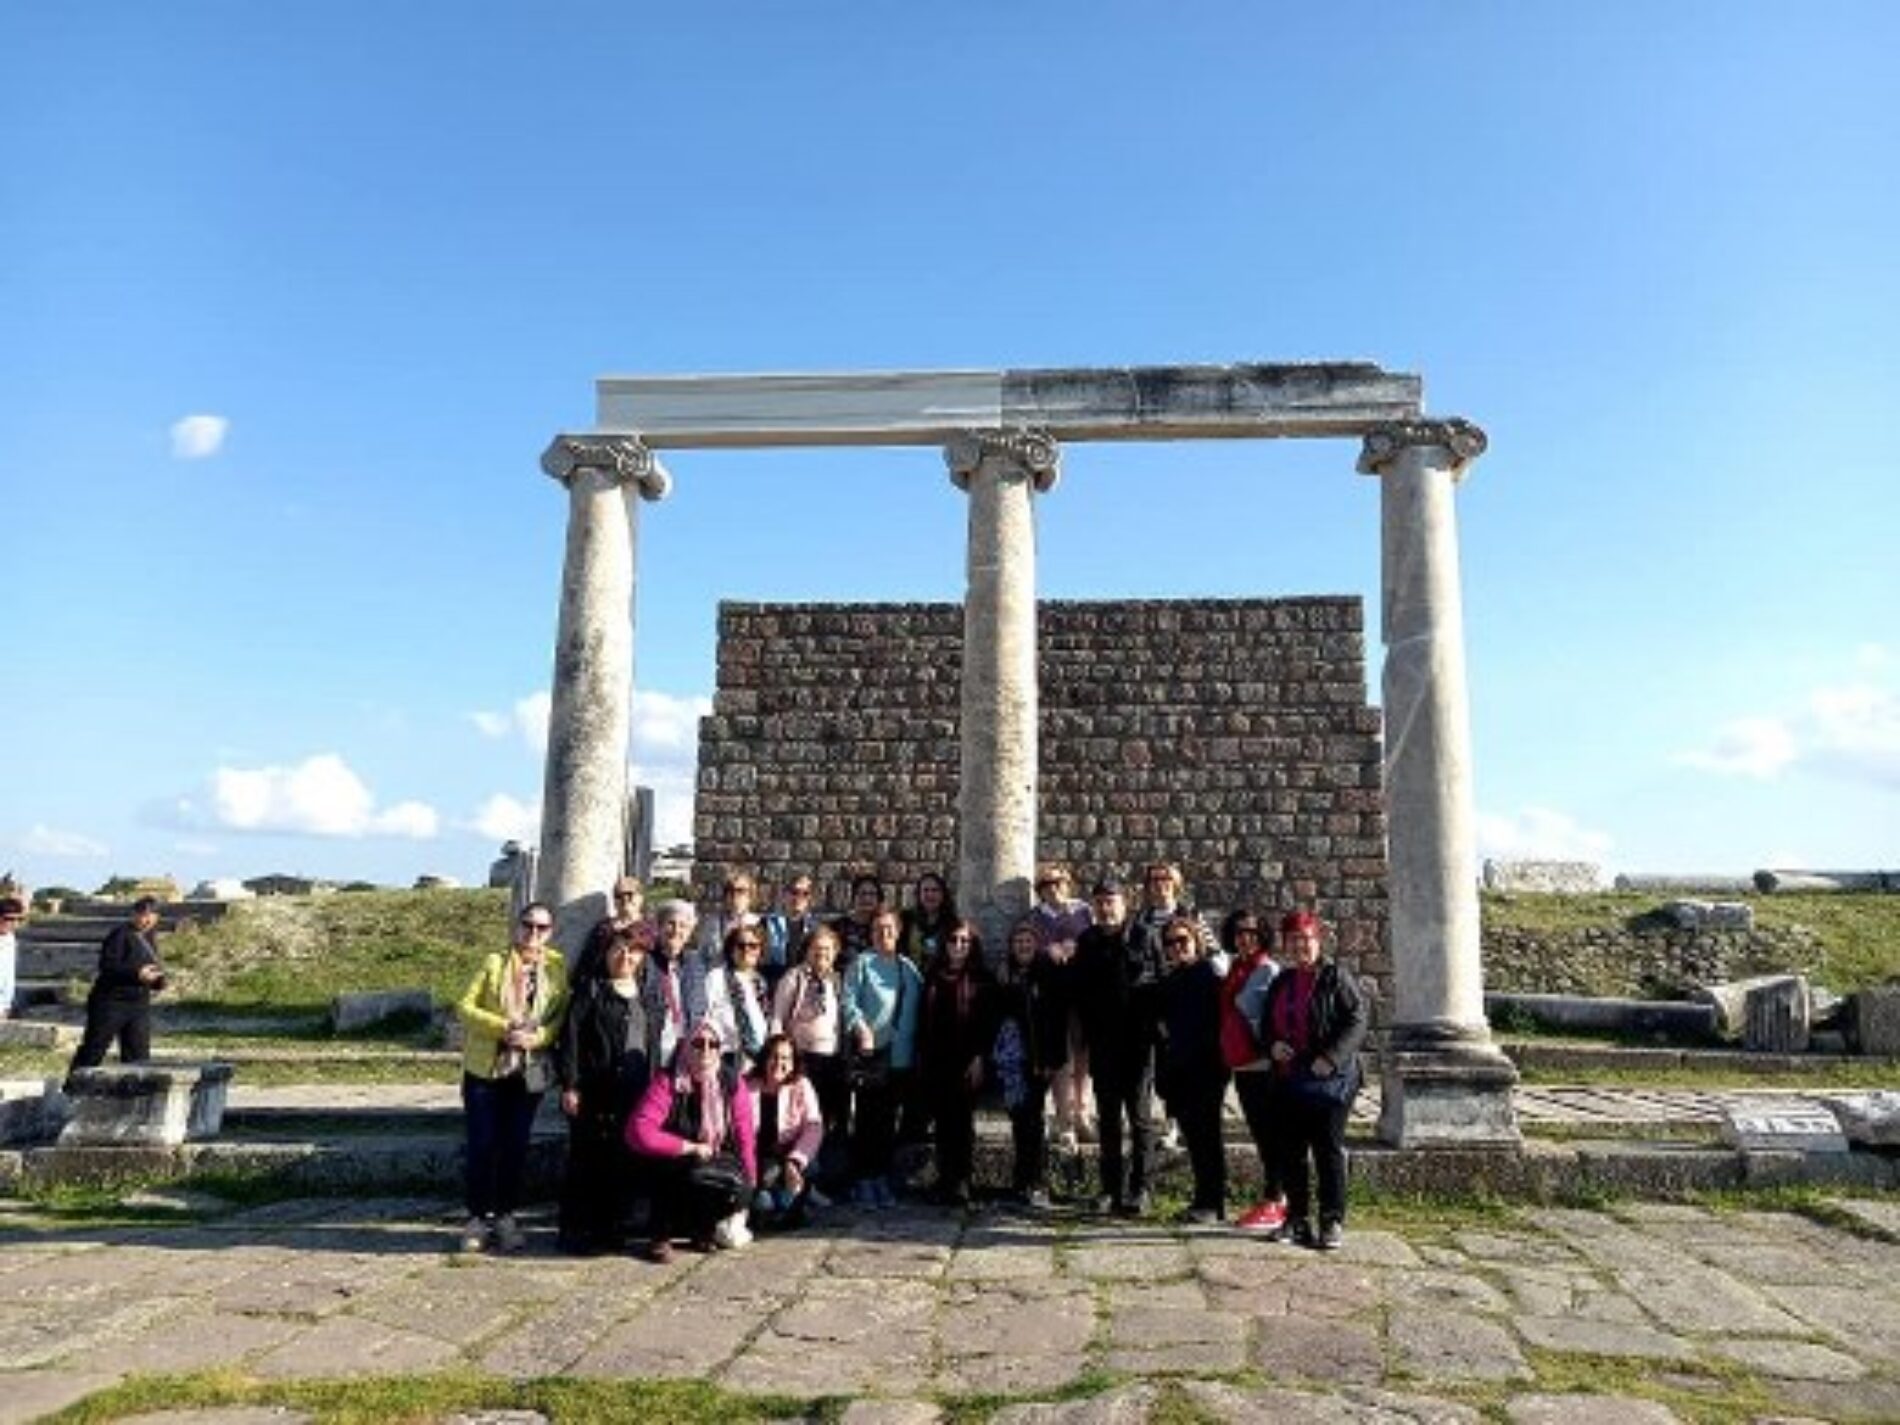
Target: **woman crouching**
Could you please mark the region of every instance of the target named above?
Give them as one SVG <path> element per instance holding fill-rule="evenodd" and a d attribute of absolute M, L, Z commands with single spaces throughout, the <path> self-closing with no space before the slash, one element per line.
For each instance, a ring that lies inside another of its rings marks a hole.
<path fill-rule="evenodd" d="M 628 1146 L 650 1164 L 647 1175 L 651 1201 L 649 1257 L 659 1263 L 672 1259 L 672 1238 L 685 1235 L 700 1249 L 743 1246 L 751 1240 L 744 1218 L 757 1172 L 753 1100 L 736 1073 L 722 1065 L 720 1032 L 708 1019 L 694 1024 L 680 1044 L 671 1071 L 654 1077 L 627 1127 Z"/>
<path fill-rule="evenodd" d="M 809 1175 L 825 1138 L 822 1115 L 815 1088 L 801 1071 L 797 1052 L 789 1035 L 777 1032 L 766 1039 L 760 1052 L 758 1068 L 746 1078 L 747 1091 L 752 1099 L 756 1129 L 758 1166 L 757 1189 L 753 1198 L 753 1222 L 763 1228 L 794 1228 L 804 1224 L 811 1204 Z"/>

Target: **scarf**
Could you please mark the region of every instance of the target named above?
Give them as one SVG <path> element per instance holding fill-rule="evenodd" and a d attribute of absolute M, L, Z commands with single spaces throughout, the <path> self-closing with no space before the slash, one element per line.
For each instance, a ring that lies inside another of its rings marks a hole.
<path fill-rule="evenodd" d="M 502 1017 L 511 1025 L 525 1022 L 539 1025 L 546 1005 L 547 981 L 545 962 L 531 964 L 522 959 L 518 951 L 511 951 L 503 970 L 499 1009 Z M 506 1077 L 524 1071 L 532 1051 L 508 1048 L 505 1044 L 497 1048 L 495 1077 Z"/>
<path fill-rule="evenodd" d="M 724 1144 L 727 1127 L 727 1107 L 723 1090 L 720 1059 L 713 1055 L 702 1061 L 690 1048 L 691 1039 L 705 1032 L 718 1039 L 719 1035 L 710 1019 L 701 1019 L 682 1037 L 679 1050 L 680 1060 L 674 1079 L 675 1097 L 691 1093 L 696 1096 L 699 1109 L 698 1140 L 716 1151 Z"/>

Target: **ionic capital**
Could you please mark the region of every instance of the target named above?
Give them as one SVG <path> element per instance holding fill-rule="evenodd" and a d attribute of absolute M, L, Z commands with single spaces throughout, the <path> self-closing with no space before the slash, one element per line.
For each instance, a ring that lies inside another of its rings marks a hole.
<path fill-rule="evenodd" d="M 597 470 L 615 485 L 634 484 L 647 501 L 660 501 L 670 492 L 672 480 L 655 453 L 636 435 L 558 435 L 540 459 L 544 472 L 567 486 L 581 469 Z"/>
<path fill-rule="evenodd" d="M 1037 493 L 1045 493 L 1054 488 L 1059 478 L 1060 445 L 1047 431 L 1028 427 L 1004 430 L 970 430 L 959 433 L 946 444 L 944 454 L 951 480 L 959 489 L 967 492 L 971 477 L 985 458 L 1001 458 L 1015 464 L 1032 482 Z"/>
<path fill-rule="evenodd" d="M 1464 418 L 1422 419 L 1389 422 L 1367 432 L 1356 468 L 1360 474 L 1378 475 L 1407 448 L 1440 447 L 1450 454 L 1450 469 L 1454 479 L 1461 478 L 1468 464 L 1486 451 L 1489 442 L 1482 428 Z"/>

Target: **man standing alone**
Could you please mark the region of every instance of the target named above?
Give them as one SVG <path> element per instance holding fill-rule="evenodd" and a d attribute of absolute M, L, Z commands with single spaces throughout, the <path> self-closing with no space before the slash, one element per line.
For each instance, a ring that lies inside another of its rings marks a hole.
<path fill-rule="evenodd" d="M 17 945 L 15 931 L 25 918 L 26 906 L 23 897 L 8 895 L 0 897 L 0 1021 L 10 1017 L 16 988 Z"/>
<path fill-rule="evenodd" d="M 157 952 L 156 933 L 159 905 L 157 899 L 145 896 L 132 903 L 130 921 L 113 928 L 101 945 L 98 974 L 87 999 L 87 1017 L 84 1036 L 70 1068 L 75 1070 L 99 1066 L 116 1039 L 122 1064 L 146 1062 L 151 1054 L 150 1006 L 152 994 L 165 986 L 165 973 Z"/>

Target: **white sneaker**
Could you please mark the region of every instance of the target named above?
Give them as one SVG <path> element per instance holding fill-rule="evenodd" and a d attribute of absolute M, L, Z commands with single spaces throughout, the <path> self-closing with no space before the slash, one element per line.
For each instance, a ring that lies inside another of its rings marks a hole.
<path fill-rule="evenodd" d="M 495 1226 L 496 1248 L 503 1253 L 515 1253 L 521 1251 L 525 1245 L 525 1235 L 512 1214 L 505 1214 L 497 1219 Z"/>
<path fill-rule="evenodd" d="M 478 1253 L 484 1250 L 488 1242 L 489 1228 L 485 1220 L 477 1216 L 472 1216 L 467 1219 L 460 1238 L 460 1250 L 465 1253 Z"/>
<path fill-rule="evenodd" d="M 728 1250 L 741 1248 L 749 1244 L 753 1239 L 749 1228 L 746 1224 L 746 1214 L 742 1211 L 721 1220 L 714 1229 L 713 1240 L 716 1247 Z"/>

